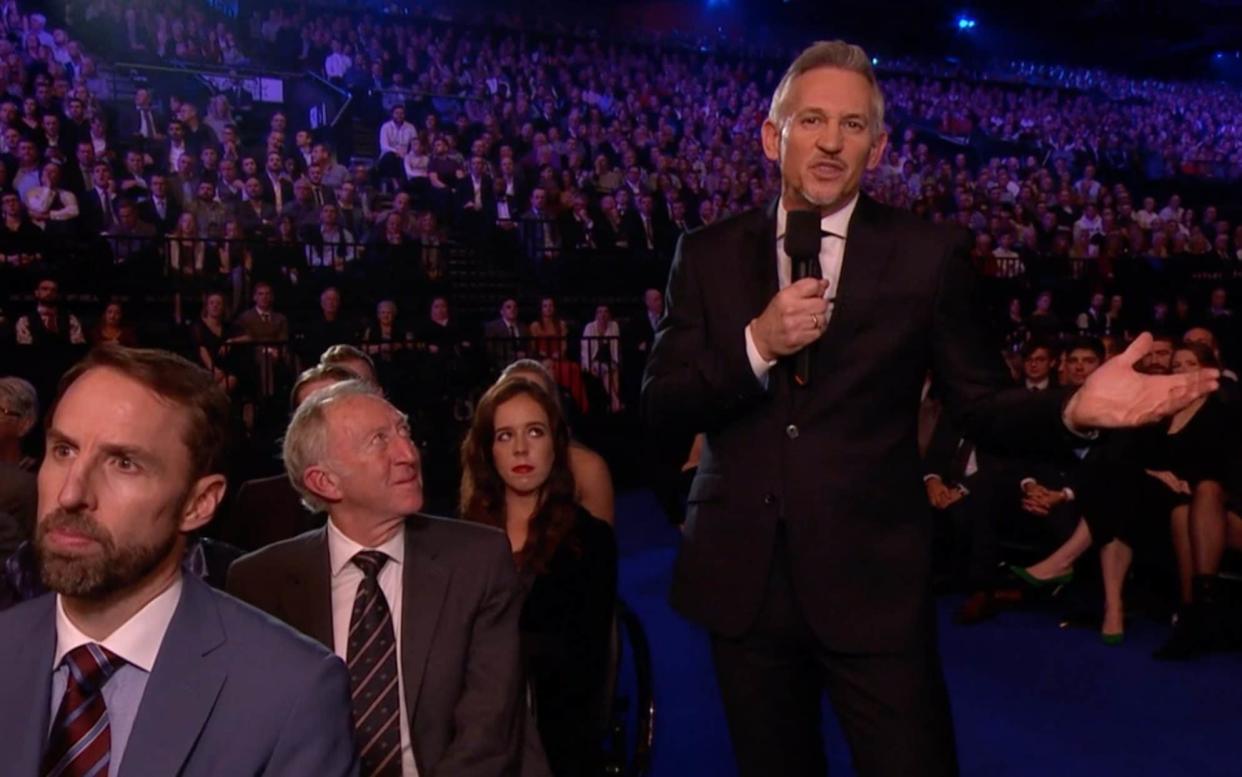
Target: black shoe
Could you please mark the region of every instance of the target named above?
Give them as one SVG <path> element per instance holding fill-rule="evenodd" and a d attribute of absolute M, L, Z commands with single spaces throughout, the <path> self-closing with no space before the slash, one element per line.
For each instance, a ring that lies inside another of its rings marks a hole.
<path fill-rule="evenodd" d="M 1199 618 L 1198 608 L 1194 603 L 1183 607 L 1174 621 L 1172 634 L 1165 644 L 1153 653 L 1153 658 L 1162 661 L 1187 661 L 1198 657 L 1204 650 L 1203 638 L 1198 624 Z"/>

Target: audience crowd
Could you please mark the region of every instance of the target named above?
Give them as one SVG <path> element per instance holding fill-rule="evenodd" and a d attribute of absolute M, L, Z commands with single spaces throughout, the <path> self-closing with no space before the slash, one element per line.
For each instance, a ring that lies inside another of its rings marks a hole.
<path fill-rule="evenodd" d="M 397 23 L 324 11 L 275 9 L 240 25 L 201 5 L 91 0 L 61 29 L 9 2 L 0 17 L 0 356 L 0 504 L 0 553 L 12 602 L 38 595 L 35 471 L 65 445 L 35 435 L 63 373 L 90 351 L 85 371 L 199 373 L 166 355 L 140 369 L 122 346 L 156 346 L 182 353 L 229 402 L 236 430 L 264 450 L 263 429 L 283 439 L 286 474 L 244 482 L 212 523 L 187 530 L 183 568 L 288 622 L 351 662 L 366 652 L 322 618 L 330 609 L 344 629 L 358 603 L 383 639 L 406 640 L 400 621 L 406 514 L 445 504 L 460 522 L 420 517 L 419 529 L 469 581 L 445 600 L 479 616 L 436 631 L 418 724 L 381 731 L 366 767 L 381 774 L 384 761 L 446 772 L 476 757 L 500 766 L 517 762 L 527 716 L 555 775 L 597 774 L 605 767 L 598 733 L 616 591 L 613 484 L 606 460 L 570 433 L 584 419 L 626 414 L 636 406 L 644 361 L 664 309 L 662 285 L 681 234 L 773 200 L 779 177 L 755 141 L 778 72 L 773 62 L 425 19 Z M 884 80 L 893 142 L 864 185 L 870 196 L 971 232 L 973 260 L 1016 382 L 1032 391 L 1081 384 L 1146 330 L 1155 335 L 1135 369 L 1156 373 L 1222 366 L 1224 387 L 1157 428 L 1099 436 L 1061 460 L 1014 460 L 976 447 L 940 412 L 930 377 L 920 423 L 929 504 L 936 515 L 940 585 L 969 594 L 957 617 L 970 624 L 1059 591 L 1096 565 L 1076 562 L 1094 548 L 1103 595 L 1100 631 L 1105 644 L 1120 644 L 1126 627 L 1125 583 L 1132 567 L 1166 587 L 1177 616 L 1160 658 L 1183 659 L 1237 644 L 1238 621 L 1220 581 L 1228 549 L 1242 547 L 1237 321 L 1232 306 L 1242 268 L 1242 213 L 1201 195 L 1204 179 L 1242 177 L 1242 95 L 1220 86 L 1137 81 L 1096 71 L 1017 65 L 978 75 L 889 63 L 897 75 Z M 112 94 L 102 62 L 139 56 L 230 67 L 299 63 L 356 94 L 375 155 L 340 158 L 322 129 L 244 98 L 243 91 Z M 289 611 L 280 586 L 322 548 L 358 585 L 358 601 L 321 580 L 322 608 Z M 509 282 L 463 315 L 485 277 Z M 347 568 L 350 551 L 381 546 L 395 563 L 369 556 Z M 394 716 L 408 701 L 379 688 Z M 388 658 L 368 656 L 370 670 L 389 672 Z M 309 529 L 320 545 L 297 545 Z"/>

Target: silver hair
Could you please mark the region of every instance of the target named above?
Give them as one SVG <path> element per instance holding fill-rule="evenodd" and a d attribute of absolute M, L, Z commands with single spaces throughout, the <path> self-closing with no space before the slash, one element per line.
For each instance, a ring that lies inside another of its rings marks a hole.
<path fill-rule="evenodd" d="M 326 410 L 331 404 L 352 396 L 370 396 L 382 399 L 379 389 L 367 382 L 359 379 L 342 381 L 312 392 L 295 411 L 282 442 L 282 455 L 286 473 L 305 507 L 312 512 L 326 512 L 328 505 L 305 485 L 304 474 L 310 466 L 323 463 L 329 458 Z"/>
<path fill-rule="evenodd" d="M 885 107 L 884 98 L 869 57 L 861 47 L 841 40 L 817 41 L 807 48 L 792 62 L 774 91 L 770 105 L 768 119 L 779 126 L 786 116 L 784 105 L 793 80 L 806 72 L 820 68 L 834 68 L 856 73 L 864 77 L 870 85 L 872 94 L 871 102 L 870 131 L 873 136 L 883 131 Z"/>
<path fill-rule="evenodd" d="M 19 422 L 33 425 L 37 418 L 39 410 L 37 390 L 26 380 L 16 377 L 2 377 L 0 381 L 0 409 L 19 414 Z"/>

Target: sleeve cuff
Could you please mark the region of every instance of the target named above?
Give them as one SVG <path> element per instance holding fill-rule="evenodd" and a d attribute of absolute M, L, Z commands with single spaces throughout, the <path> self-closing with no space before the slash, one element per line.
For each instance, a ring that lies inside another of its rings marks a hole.
<path fill-rule="evenodd" d="M 753 336 L 751 327 L 748 323 L 745 329 L 745 340 L 747 357 L 752 371 L 757 380 L 766 387 L 768 374 L 772 367 L 776 365 L 776 360 L 765 360 L 759 352 Z"/>
<path fill-rule="evenodd" d="M 1037 484 L 1037 480 L 1032 477 L 1026 477 L 1021 479 L 1019 484 L 1020 488 L 1024 490 L 1028 485 L 1033 484 Z"/>
<path fill-rule="evenodd" d="M 1068 501 L 1075 501 L 1075 494 L 1072 488 L 1066 487 L 1062 489 Z"/>

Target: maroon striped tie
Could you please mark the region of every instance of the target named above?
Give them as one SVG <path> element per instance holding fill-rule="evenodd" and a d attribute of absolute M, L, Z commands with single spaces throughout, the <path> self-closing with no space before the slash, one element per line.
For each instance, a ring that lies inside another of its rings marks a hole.
<path fill-rule="evenodd" d="M 69 670 L 66 689 L 50 734 L 41 772 L 44 777 L 106 777 L 109 765 L 111 741 L 109 719 L 102 692 L 109 678 L 126 662 L 96 643 L 87 643 L 68 652 L 63 660 Z"/>
<path fill-rule="evenodd" d="M 400 710 L 396 641 L 391 614 L 384 594 L 378 583 L 378 574 L 389 558 L 381 551 L 360 551 L 351 561 L 364 572 L 364 580 L 359 583 L 351 616 L 347 648 L 347 663 L 351 682 L 353 715 L 360 756 L 362 777 L 400 777 L 402 770 L 399 720 Z"/>

